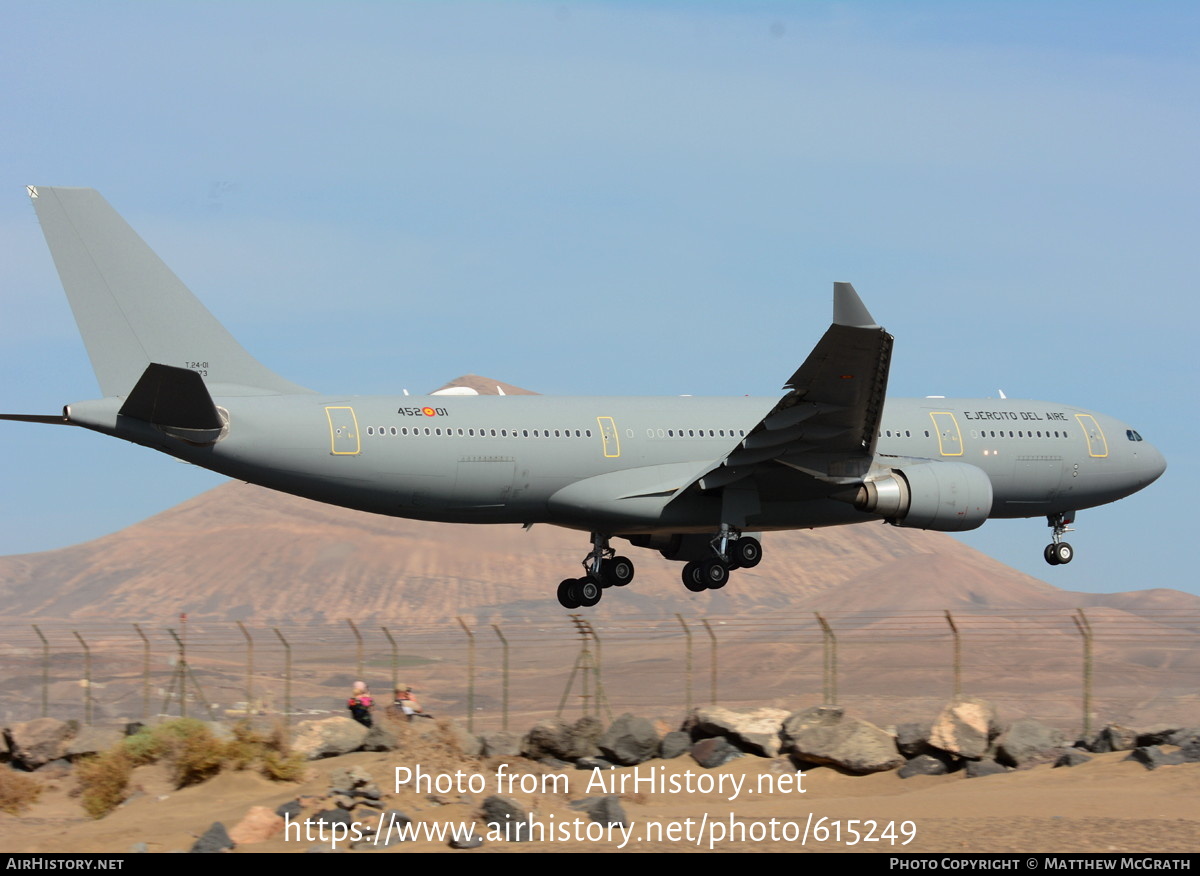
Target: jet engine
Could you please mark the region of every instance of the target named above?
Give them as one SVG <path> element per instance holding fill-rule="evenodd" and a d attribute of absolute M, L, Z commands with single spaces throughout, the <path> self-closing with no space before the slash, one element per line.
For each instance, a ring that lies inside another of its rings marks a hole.
<path fill-rule="evenodd" d="M 897 526 L 949 532 L 976 529 L 987 520 L 992 506 L 993 496 L 992 484 L 984 471 L 970 464 L 955 462 L 933 462 L 892 469 L 890 473 L 865 482 L 858 490 L 854 503 L 856 508 L 886 517 L 888 523 Z"/>

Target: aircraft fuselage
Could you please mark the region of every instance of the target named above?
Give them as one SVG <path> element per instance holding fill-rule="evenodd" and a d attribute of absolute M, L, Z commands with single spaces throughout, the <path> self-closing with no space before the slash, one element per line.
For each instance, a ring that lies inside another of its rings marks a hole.
<path fill-rule="evenodd" d="M 215 401 L 228 418 L 227 434 L 211 445 L 191 446 L 144 422 L 118 416 L 119 399 L 84 402 L 67 408 L 73 423 L 146 445 L 226 475 L 320 501 L 396 516 L 447 522 L 504 523 L 552 523 L 587 531 L 597 529 L 597 505 L 604 506 L 605 529 L 611 533 L 710 532 L 721 523 L 721 503 L 700 495 L 675 507 L 662 500 L 729 454 L 776 403 L 776 398 L 464 396 L 215 396 Z M 1093 507 L 1130 495 L 1158 477 L 1164 465 L 1160 453 L 1127 425 L 1105 415 L 1058 403 L 1008 399 L 888 399 L 879 429 L 876 468 L 928 462 L 963 462 L 983 470 L 993 488 L 991 518 L 1035 517 Z M 746 528 L 762 531 L 834 525 L 881 519 L 802 483 L 780 465 L 778 490 L 760 486 L 760 509 L 746 520 Z M 571 488 L 588 480 L 597 483 L 577 521 L 572 515 Z M 605 494 L 605 475 L 613 486 Z"/>

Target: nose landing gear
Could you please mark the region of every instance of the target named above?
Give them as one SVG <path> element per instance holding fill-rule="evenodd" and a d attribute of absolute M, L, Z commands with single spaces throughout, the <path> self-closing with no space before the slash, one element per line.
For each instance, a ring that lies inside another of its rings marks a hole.
<path fill-rule="evenodd" d="M 1074 522 L 1074 512 L 1061 512 L 1047 516 L 1048 526 L 1053 527 L 1052 543 L 1046 546 L 1044 550 L 1044 558 L 1049 565 L 1065 565 L 1073 559 L 1074 553 L 1072 546 L 1062 540 L 1063 534 L 1073 531 L 1069 525 Z"/>

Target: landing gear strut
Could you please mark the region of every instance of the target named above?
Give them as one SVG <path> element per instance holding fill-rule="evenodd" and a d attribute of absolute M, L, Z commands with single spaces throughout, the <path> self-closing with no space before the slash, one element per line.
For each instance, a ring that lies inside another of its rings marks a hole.
<path fill-rule="evenodd" d="M 710 542 L 714 556 L 705 560 L 688 562 L 683 569 L 682 578 L 685 587 L 692 592 L 722 589 L 728 581 L 730 572 L 740 568 L 752 568 L 758 565 L 762 558 L 761 543 L 753 537 L 742 535 L 724 523 L 720 531 Z"/>
<path fill-rule="evenodd" d="M 1070 544 L 1061 540 L 1064 533 L 1073 531 L 1069 525 L 1074 522 L 1074 512 L 1061 512 L 1047 516 L 1048 526 L 1053 527 L 1052 543 L 1046 546 L 1044 550 L 1044 558 L 1049 565 L 1063 565 L 1068 563 L 1073 559 L 1074 551 Z"/>
<path fill-rule="evenodd" d="M 595 606 L 600 600 L 603 589 L 614 586 L 623 587 L 632 581 L 635 571 L 633 563 L 627 557 L 615 555 L 615 550 L 609 546 L 609 536 L 601 533 L 592 533 L 592 549 L 582 562 L 586 575 L 577 579 L 566 579 L 560 583 L 557 593 L 560 604 L 569 609 Z"/>

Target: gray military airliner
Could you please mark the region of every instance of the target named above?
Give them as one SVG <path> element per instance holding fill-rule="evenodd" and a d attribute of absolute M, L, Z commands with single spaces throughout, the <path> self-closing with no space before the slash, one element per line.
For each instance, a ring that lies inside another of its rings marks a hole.
<path fill-rule="evenodd" d="M 724 587 L 732 570 L 756 566 L 762 559 L 761 532 L 880 521 L 903 527 L 945 531 L 973 530 L 990 518 L 1045 517 L 1053 533 L 1043 555 L 1052 566 L 1070 562 L 1074 551 L 1062 538 L 1079 510 L 1115 501 L 1146 487 L 1165 471 L 1164 457 L 1133 428 L 1106 415 L 1058 403 L 1005 399 L 885 399 L 893 338 L 877 324 L 849 283 L 834 283 L 833 323 L 776 398 L 469 396 L 386 397 L 320 394 L 286 380 L 257 361 L 233 338 L 97 192 L 86 188 L 28 188 L 104 397 L 66 405 L 57 415 L 0 415 L 4 419 L 78 426 L 134 442 L 237 479 L 315 500 L 392 516 L 462 523 L 547 523 L 591 533 L 582 575 L 562 581 L 556 594 L 564 607 L 594 606 L 608 587 L 628 585 L 635 565 L 609 545 L 615 537 L 683 563 L 683 584 L 693 592 Z"/>

